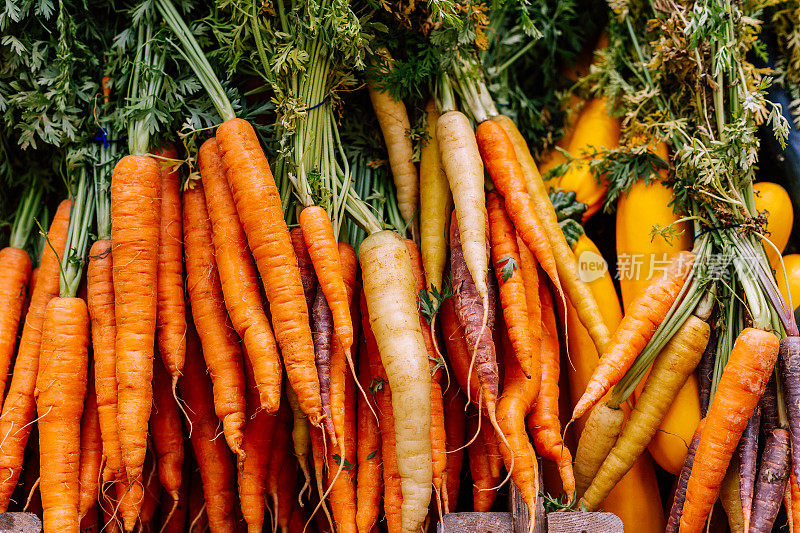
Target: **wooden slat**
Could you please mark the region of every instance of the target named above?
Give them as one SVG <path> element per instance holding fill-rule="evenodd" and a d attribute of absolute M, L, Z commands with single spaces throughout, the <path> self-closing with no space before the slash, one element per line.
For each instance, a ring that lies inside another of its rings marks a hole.
<path fill-rule="evenodd" d="M 0 532 L 7 533 L 40 533 L 42 530 L 42 525 L 40 520 L 35 514 L 14 512 L 15 513 L 0 513 Z"/>
<path fill-rule="evenodd" d="M 547 515 L 548 533 L 624 533 L 624 528 L 621 519 L 612 513 L 600 512 L 555 512 Z"/>
<path fill-rule="evenodd" d="M 512 533 L 512 524 L 511 513 L 505 512 L 464 512 L 462 513 L 449 513 L 443 516 L 437 527 L 438 533 Z"/>

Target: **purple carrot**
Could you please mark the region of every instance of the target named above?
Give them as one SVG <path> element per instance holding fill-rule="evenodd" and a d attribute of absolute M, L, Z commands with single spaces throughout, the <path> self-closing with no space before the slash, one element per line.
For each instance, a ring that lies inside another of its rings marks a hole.
<path fill-rule="evenodd" d="M 712 331 L 711 336 L 698 366 L 699 390 L 700 408 L 701 416 L 705 418 L 710 402 L 710 394 L 714 370 L 717 344 L 715 337 L 715 328 L 712 327 Z"/>
<path fill-rule="evenodd" d="M 760 406 L 757 406 L 744 431 L 738 445 L 740 486 L 740 494 L 745 532 L 749 528 L 758 462 L 758 438 L 760 429 L 761 415 Z"/>
<path fill-rule="evenodd" d="M 474 282 L 464 260 L 457 220 L 454 211 L 451 223 L 450 234 L 451 256 L 451 273 L 456 313 L 460 324 L 464 329 L 465 340 L 471 353 L 475 351 L 475 368 L 484 392 L 484 401 L 495 402 L 499 392 L 499 372 L 492 334 L 495 317 L 496 290 L 492 282 L 493 274 L 488 273 L 486 282 L 489 292 L 488 304 L 489 306 L 487 323 L 483 326 L 484 310 L 482 300 L 478 293 Z M 489 241 L 487 233 L 487 247 Z"/>
<path fill-rule="evenodd" d="M 777 388 L 774 374 L 767 383 L 764 395 L 759 401 L 761 413 L 761 432 L 764 437 L 770 434 L 773 430 L 781 425 L 779 420 L 777 398 Z"/>
<path fill-rule="evenodd" d="M 309 254 L 300 228 L 293 228 L 290 233 L 293 247 L 300 272 L 301 280 L 309 314 L 312 315 L 315 298 L 317 285 L 317 280 L 312 261 Z"/>
<path fill-rule="evenodd" d="M 790 441 L 789 432 L 781 428 L 777 428 L 772 431 L 767 438 L 764 448 L 761 465 L 758 475 L 750 524 L 749 533 L 767 533 L 771 532 L 781 506 L 787 482 L 790 475 Z"/>
<path fill-rule="evenodd" d="M 796 478 L 800 481 L 800 337 L 784 337 L 780 343 L 779 357 L 781 374 L 783 381 L 783 388 L 789 425 L 789 432 L 791 436 L 792 460 L 792 467 Z"/>
<path fill-rule="evenodd" d="M 690 444 L 684 464 L 679 475 L 672 505 L 669 515 L 665 533 L 678 533 L 680 524 L 683 506 L 685 501 L 688 482 L 691 473 L 704 422 L 703 418 L 697 429 Z"/>
<path fill-rule="evenodd" d="M 334 427 L 331 414 L 331 399 L 330 395 L 331 381 L 331 359 L 333 324 L 332 314 L 322 290 L 318 290 L 314 302 L 312 312 L 313 325 L 312 334 L 315 356 L 315 361 L 319 379 L 322 408 L 324 418 L 323 422 L 325 429 L 332 441 L 336 442 Z"/>

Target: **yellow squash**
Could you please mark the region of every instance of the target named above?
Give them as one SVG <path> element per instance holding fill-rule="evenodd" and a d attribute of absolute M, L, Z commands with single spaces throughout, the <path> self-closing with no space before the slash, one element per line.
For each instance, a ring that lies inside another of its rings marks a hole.
<path fill-rule="evenodd" d="M 786 278 L 788 278 L 788 287 L 782 271 L 778 269 L 777 279 L 780 290 L 787 304 L 789 304 L 789 295 L 791 295 L 792 306 L 795 311 L 800 307 L 800 254 L 791 254 L 783 257 L 783 261 L 786 272 Z"/>
<path fill-rule="evenodd" d="M 768 233 L 767 237 L 778 249 L 780 253 L 776 252 L 768 243 L 764 243 L 766 252 L 773 269 L 778 271 L 780 266 L 778 258 L 783 251 L 787 244 L 793 227 L 793 211 L 790 198 L 785 189 L 776 183 L 768 182 L 754 183 L 755 201 L 758 212 L 767 211 L 767 220 L 766 229 Z"/>
<path fill-rule="evenodd" d="M 648 183 L 641 181 L 634 184 L 628 192 L 619 199 L 617 207 L 616 240 L 618 267 L 623 304 L 626 308 L 647 285 L 652 277 L 659 274 L 675 254 L 691 246 L 691 227 L 686 223 L 675 224 L 678 218 L 670 204 L 673 197 L 672 189 L 655 180 Z M 687 442 L 691 441 L 700 418 L 698 383 L 696 375 L 690 375 L 661 424 L 660 429 L 648 447 L 653 459 L 668 472 L 678 474 L 683 464 L 687 450 Z M 666 161 L 669 156 L 666 145 L 658 142 L 654 148 L 654 153 Z M 652 231 L 655 226 L 662 228 L 672 226 L 671 239 L 660 234 L 653 236 Z M 636 393 L 636 398 L 644 382 L 643 381 Z M 662 178 L 667 174 L 662 170 Z"/>
<path fill-rule="evenodd" d="M 587 102 L 576 122 L 574 131 L 568 145 L 567 151 L 576 159 L 558 182 L 558 187 L 568 191 L 575 191 L 578 201 L 587 205 L 587 210 L 583 217 L 584 221 L 601 208 L 604 200 L 607 187 L 595 180 L 594 174 L 590 168 L 588 156 L 605 148 L 613 148 L 619 145 L 620 127 L 619 120 L 609 115 L 607 108 L 607 101 L 603 98 L 594 98 Z"/>
<path fill-rule="evenodd" d="M 616 214 L 616 245 L 619 277 L 623 306 L 627 307 L 646 286 L 654 274 L 658 274 L 669 262 L 674 254 L 690 248 L 692 242 L 691 227 L 686 223 L 675 224 L 679 217 L 673 213 L 673 209 L 670 204 L 673 198 L 672 189 L 655 180 L 647 184 L 642 181 L 635 183 L 626 194 L 618 199 Z M 651 235 L 655 226 L 660 228 L 673 227 L 671 240 L 663 235 Z M 667 147 L 664 143 L 657 143 L 654 153 L 666 161 L 668 157 Z"/>
<path fill-rule="evenodd" d="M 635 531 L 639 533 L 660 533 L 664 531 L 665 523 L 654 467 L 650 456 L 645 452 L 611 492 L 600 507 L 620 517 L 626 531 Z M 568 304 L 567 330 L 569 364 L 565 364 L 562 368 L 568 369 L 571 406 L 575 405 L 585 389 L 599 360 L 594 344 L 578 318 L 574 308 Z M 622 310 L 609 271 L 599 272 L 591 265 L 601 256 L 593 242 L 583 234 L 576 242 L 573 249 L 585 275 L 591 289 L 598 303 L 608 328 L 614 331 L 622 318 Z M 580 435 L 586 418 L 575 421 L 576 436 Z"/>

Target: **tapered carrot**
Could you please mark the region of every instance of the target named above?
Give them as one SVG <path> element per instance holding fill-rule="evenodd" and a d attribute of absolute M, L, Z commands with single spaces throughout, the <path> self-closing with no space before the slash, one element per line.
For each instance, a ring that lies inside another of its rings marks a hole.
<path fill-rule="evenodd" d="M 36 406 L 34 397 L 45 313 L 48 303 L 59 294 L 60 260 L 66 243 L 70 206 L 70 200 L 64 200 L 60 204 L 51 224 L 48 234 L 50 245 L 45 247 L 42 253 L 36 285 L 25 320 L 15 362 L 10 386 L 6 395 L 0 420 L 0 435 L 4 436 L 0 441 L 0 511 L 6 511 L 13 491 L 22 469 L 25 447 L 32 427 L 31 423 L 36 415 Z"/>
<path fill-rule="evenodd" d="M 396 439 L 392 406 L 392 395 L 387 376 L 380 359 L 380 354 L 372 331 L 365 297 L 362 296 L 361 304 L 362 316 L 362 326 L 366 342 L 371 380 L 368 388 L 374 394 L 380 423 L 381 454 L 383 461 L 382 467 L 384 492 L 384 510 L 389 531 L 393 533 L 402 530 L 401 506 L 402 498 L 400 474 L 397 469 Z"/>
<path fill-rule="evenodd" d="M 285 389 L 286 396 L 293 418 L 291 432 L 291 437 L 295 455 L 305 479 L 305 482 L 298 496 L 298 501 L 302 501 L 302 495 L 305 490 L 310 488 L 311 478 L 309 467 L 309 462 L 311 446 L 310 423 L 300 407 L 299 402 L 294 391 L 290 386 Z"/>
<path fill-rule="evenodd" d="M 236 491 L 236 469 L 228 448 L 222 440 L 217 438 L 218 421 L 214 411 L 215 407 L 211 381 L 207 376 L 199 339 L 193 328 L 189 327 L 187 333 L 187 351 L 183 377 L 178 381 L 182 397 L 186 403 L 188 416 L 192 424 L 191 442 L 202 479 L 202 485 L 209 525 L 212 530 L 221 532 L 236 531 L 235 511 Z"/>
<path fill-rule="evenodd" d="M 524 138 L 511 119 L 502 115 L 494 116 L 492 121 L 500 125 L 511 142 L 518 162 L 521 167 L 527 191 L 530 195 L 535 211 L 541 222 L 555 257 L 557 270 L 567 298 L 576 310 L 579 318 L 594 342 L 598 353 L 603 353 L 610 337 L 609 329 L 604 322 L 597 302 L 588 286 L 580 277 L 574 255 L 560 227 L 546 187 L 543 181 Z"/>
<path fill-rule="evenodd" d="M 282 532 L 283 533 L 287 532 L 291 516 L 295 506 L 296 496 L 297 472 L 297 463 L 289 457 L 284 462 L 281 468 L 279 476 L 279 482 L 281 489 L 278 494 L 278 503 L 276 511 L 276 521 Z"/>
<path fill-rule="evenodd" d="M 376 420 L 372 413 L 376 409 L 375 405 L 371 410 L 367 402 L 374 402 L 374 397 L 382 392 L 378 391 L 374 393 L 369 392 L 366 397 L 358 398 L 357 459 L 357 500 L 356 522 L 359 533 L 365 533 L 370 532 L 377 522 L 379 514 L 381 497 L 383 490 L 381 440 L 380 429 Z M 369 340 L 365 340 L 359 350 L 359 380 L 363 389 L 369 391 L 373 376 L 370 371 L 367 350 L 374 350 L 373 359 L 378 360 L 377 348 L 373 335 Z M 369 328 L 367 320 L 363 330 Z"/>
<path fill-rule="evenodd" d="M 183 436 L 181 418 L 176 401 L 170 391 L 170 381 L 169 376 L 162 362 L 154 361 L 154 402 L 150 425 L 152 441 L 159 482 L 165 493 L 173 499 L 174 505 L 178 505 L 179 493 L 182 483 L 182 465 L 184 458 Z M 165 516 L 161 518 L 165 521 L 169 517 Z"/>
<path fill-rule="evenodd" d="M 349 372 L 346 350 L 341 342 L 335 342 L 332 349 L 330 370 L 331 378 L 330 402 L 333 426 L 339 444 L 338 449 L 332 446 L 328 447 L 328 464 L 330 492 L 329 499 L 337 531 L 342 532 L 357 532 L 356 467 L 357 460 L 355 383 Z M 349 316 L 358 316 L 359 306 L 352 310 L 357 312 L 351 315 L 350 310 L 353 306 L 353 295 L 356 288 L 357 259 L 353 249 L 349 244 L 339 243 L 337 253 L 340 266 L 340 276 L 344 284 Z M 356 327 L 361 324 L 352 324 Z"/>
<path fill-rule="evenodd" d="M 755 533 L 768 533 L 772 531 L 790 475 L 790 437 L 788 431 L 782 428 L 776 428 L 768 435 L 764 447 L 761 465 L 758 473 L 749 531 Z"/>
<path fill-rule="evenodd" d="M 211 228 L 202 185 L 198 184 L 195 188 L 183 191 L 184 238 L 188 292 L 195 326 L 202 344 L 202 350 L 213 384 L 215 412 L 222 423 L 225 439 L 232 450 L 243 460 L 242 441 L 245 422 L 244 375 L 241 349 L 225 309 L 224 300 L 212 242 Z"/>
<path fill-rule="evenodd" d="M 443 479 L 443 500 L 445 513 L 455 511 L 459 491 L 463 458 L 463 445 L 465 441 L 466 424 L 465 413 L 465 398 L 456 387 L 452 386 L 444 392 L 445 427 L 446 438 L 447 462 Z"/>
<path fill-rule="evenodd" d="M 158 502 L 163 490 L 156 473 L 156 468 L 152 454 L 148 453 L 144 467 L 143 479 L 144 483 L 144 487 L 143 498 L 139 515 L 139 523 L 138 527 L 143 531 L 152 531 L 155 514 L 158 508 Z"/>
<path fill-rule="evenodd" d="M 564 445 L 559 417 L 559 387 L 560 365 L 559 338 L 554 307 L 551 294 L 546 284 L 541 284 L 539 290 L 542 314 L 541 371 L 541 383 L 536 400 L 527 418 L 527 424 L 537 451 L 545 458 L 557 464 L 563 488 L 568 501 L 572 501 L 575 489 L 575 483 L 570 450 Z"/>
<path fill-rule="evenodd" d="M 157 298 L 156 333 L 159 352 L 166 368 L 175 384 L 182 370 L 185 353 L 186 317 L 183 278 L 183 244 L 180 181 L 180 174 L 176 166 L 162 161 L 160 165 L 160 188 L 161 204 L 160 231 L 158 253 Z M 154 152 L 155 156 L 170 159 L 177 159 L 177 152 L 173 145 L 169 144 Z"/>
<path fill-rule="evenodd" d="M 345 281 L 343 280 L 339 254 L 330 219 L 326 211 L 318 206 L 309 206 L 302 210 L 299 217 L 300 224 L 308 253 L 313 263 L 319 288 L 324 294 L 331 312 L 336 336 L 345 351 L 349 355 L 353 342 L 353 326 L 348 302 Z"/>
<path fill-rule="evenodd" d="M 488 288 L 485 282 L 488 272 L 488 266 L 486 228 L 486 212 L 484 188 L 484 172 L 483 165 L 470 121 L 464 114 L 457 111 L 448 111 L 439 117 L 436 126 L 436 133 L 440 151 L 442 166 L 445 171 L 452 193 L 458 225 L 461 229 L 464 246 L 464 259 L 477 291 L 484 304 L 488 299 Z"/>
<path fill-rule="evenodd" d="M 581 417 L 624 375 L 644 348 L 666 316 L 681 290 L 694 262 L 694 255 L 690 252 L 680 252 L 672 260 L 662 276 L 653 279 L 645 290 L 633 302 L 613 336 L 601 358 L 583 395 L 575 407 L 572 416 L 573 420 Z"/>
<path fill-rule="evenodd" d="M 312 459 L 317 495 L 319 503 L 315 508 L 321 507 L 323 512 L 319 514 L 324 516 L 331 531 L 334 531 L 333 519 L 328 508 L 327 495 L 327 486 L 325 482 L 326 470 L 325 443 L 324 434 L 322 429 L 317 427 L 311 427 Z M 278 480 L 280 471 L 283 465 L 286 460 L 286 456 L 281 456 L 281 460 L 271 462 L 271 467 L 275 472 L 275 479 Z M 278 486 L 276 481 L 274 492 L 272 493 L 273 503 L 273 512 L 277 514 L 280 504 Z M 322 523 L 321 517 L 319 522 Z"/>
<path fill-rule="evenodd" d="M 86 277 L 88 308 L 91 320 L 91 329 L 99 423 L 103 445 L 104 462 L 103 481 L 121 480 L 124 473 L 117 420 L 117 410 L 118 388 L 116 374 L 116 354 L 115 349 L 116 327 L 114 304 L 114 286 L 112 276 L 112 266 L 111 242 L 108 238 L 95 241 L 90 251 Z"/>
<path fill-rule="evenodd" d="M 288 378 L 297 395 L 303 410 L 313 425 L 319 425 L 322 416 L 319 384 L 315 367 L 313 345 L 302 284 L 288 229 L 284 220 L 280 197 L 266 159 L 252 126 L 244 120 L 233 119 L 225 122 L 217 129 L 217 138 L 225 172 L 247 239 L 260 273 L 269 302 L 275 335 L 282 354 Z"/>
<path fill-rule="evenodd" d="M 275 427 L 272 439 L 266 481 L 266 492 L 273 505 L 272 512 L 274 521 L 278 508 L 279 501 L 278 499 L 280 471 L 285 461 L 290 455 L 288 445 L 290 437 L 291 411 L 289 407 L 283 404 L 289 402 L 283 402 L 276 416 Z M 316 428 L 312 428 L 312 433 L 315 429 L 321 435 L 320 430 Z"/>
<path fill-rule="evenodd" d="M 705 418 L 702 418 L 697 428 L 688 450 L 684 465 L 678 477 L 671 507 L 665 533 L 677 533 L 679 526 L 686 495 L 686 490 L 689 478 L 694 462 L 696 451 L 705 422 Z"/>
<path fill-rule="evenodd" d="M 83 415 L 81 420 L 80 433 L 79 483 L 80 481 L 78 514 L 81 519 L 94 507 L 100 493 L 102 454 L 102 443 L 97 408 L 97 399 L 92 372 L 90 370 Z"/>
<path fill-rule="evenodd" d="M 625 412 L 621 409 L 612 409 L 606 402 L 601 402 L 594 407 L 589 415 L 577 446 L 573 468 L 576 486 L 576 493 L 580 498 L 590 485 L 606 457 L 613 447 L 622 429 L 625 419 Z"/>
<path fill-rule="evenodd" d="M 622 432 L 580 501 L 582 507 L 592 511 L 599 506 L 619 480 L 624 476 L 643 452 L 656 433 L 672 402 L 697 365 L 708 342 L 710 328 L 708 324 L 695 316 L 690 316 L 660 352 L 647 379 L 645 386 Z"/>
<path fill-rule="evenodd" d="M 464 329 L 464 334 L 468 345 L 474 353 L 474 366 L 481 383 L 482 401 L 486 403 L 490 416 L 493 416 L 499 389 L 499 379 L 495 348 L 491 333 L 495 321 L 494 304 L 495 294 L 492 283 L 487 283 L 488 293 L 487 299 L 481 299 L 476 287 L 468 273 L 461 243 L 461 236 L 455 212 L 451 220 L 450 233 L 451 257 L 451 276 L 453 281 L 455 309 L 460 323 Z M 488 255 L 488 247 L 484 253 Z"/>
<path fill-rule="evenodd" d="M 330 375 L 331 355 L 333 340 L 333 319 L 331 311 L 323 291 L 318 289 L 312 309 L 312 322 L 313 326 L 312 337 L 314 342 L 315 360 L 319 382 L 321 402 L 322 402 L 323 426 L 333 446 L 337 442 L 331 414 L 330 397 L 331 380 Z"/>
<path fill-rule="evenodd" d="M 42 499 L 44 532 L 79 532 L 79 487 L 81 418 L 84 410 L 88 365 L 89 323 L 88 311 L 84 300 L 73 297 L 57 297 L 48 303 L 44 321 L 40 358 L 35 391 L 39 433 L 41 470 L 40 488 Z"/>
<path fill-rule="evenodd" d="M 469 386 L 470 393 L 469 395 L 470 401 L 477 405 L 481 386 L 474 365 L 470 374 L 471 355 L 467 346 L 463 329 L 458 320 L 453 299 L 451 296 L 443 302 L 440 311 L 442 318 L 442 327 L 448 359 L 452 367 L 456 381 L 464 391 Z M 481 401 L 483 409 L 486 404 Z"/>
<path fill-rule="evenodd" d="M 752 328 L 747 328 L 738 335 L 708 412 L 705 425 L 695 457 L 695 461 L 687 487 L 686 501 L 682 512 L 680 531 L 697 532 L 702 531 L 706 519 L 717 496 L 719 487 L 737 443 L 765 387 L 778 355 L 778 339 L 771 333 Z"/>
<path fill-rule="evenodd" d="M 795 376 L 800 375 L 800 337 L 788 336 L 781 340 L 779 356 L 781 373 L 785 389 L 784 398 L 792 443 L 792 449 L 798 451 L 792 454 L 792 470 L 796 479 L 800 474 L 800 435 L 797 434 L 800 427 L 800 384 Z M 762 399 L 762 405 L 768 398 L 776 400 L 773 404 L 777 408 L 777 397 L 771 392 L 775 391 L 773 379 L 768 383 L 767 391 Z M 762 410 L 766 417 L 778 412 L 776 408 L 765 409 Z M 800 528 L 800 523 L 796 526 Z"/>
<path fill-rule="evenodd" d="M 498 281 L 500 302 L 502 307 L 504 319 L 513 351 L 524 374 L 528 377 L 532 377 L 532 353 L 534 344 L 541 341 L 531 330 L 528 320 L 528 314 L 523 276 L 519 270 L 520 256 L 515 230 L 505 210 L 502 198 L 496 192 L 490 192 L 487 197 L 487 208 L 489 219 L 492 264 Z"/>
<path fill-rule="evenodd" d="M 235 203 L 224 172 L 217 140 L 212 138 L 202 145 L 197 156 L 209 215 L 213 230 L 213 242 L 224 301 L 232 324 L 242 341 L 246 354 L 250 358 L 261 400 L 261 406 L 269 413 L 275 413 L 279 407 L 282 375 L 277 345 L 261 299 L 257 270 L 247 245 L 246 237 L 237 212 Z"/>
<path fill-rule="evenodd" d="M 761 424 L 760 408 L 758 405 L 749 420 L 738 445 L 737 453 L 739 461 L 739 490 L 745 531 L 749 531 L 751 514 L 758 467 L 758 436 Z"/>
<path fill-rule="evenodd" d="M 437 501 L 441 502 L 443 496 L 442 489 L 442 483 L 447 460 L 446 455 L 446 434 L 444 426 L 444 410 L 441 383 L 442 368 L 444 364 L 443 360 L 438 359 L 432 336 L 431 328 L 422 312 L 420 307 L 419 318 L 431 369 L 431 438 L 432 452 L 433 486 L 436 493 Z M 420 250 L 413 241 L 406 239 L 405 241 L 411 260 L 417 294 L 423 294 L 426 290 L 427 284 Z"/>
<path fill-rule="evenodd" d="M 372 82 L 368 82 L 368 86 L 370 99 L 381 129 L 386 146 L 392 173 L 397 191 L 398 207 L 403 218 L 407 222 L 417 215 L 419 184 L 419 180 L 416 167 L 413 160 L 414 154 L 412 143 L 408 134 L 411 130 L 410 122 L 406 108 L 402 100 L 395 100 L 388 91 L 383 91 Z M 384 60 L 389 68 L 393 68 L 393 61 L 383 49 Z"/>
<path fill-rule="evenodd" d="M 188 506 L 189 486 L 193 461 L 191 454 L 191 450 L 187 450 L 187 456 L 182 466 L 182 483 L 178 493 L 179 497 L 176 505 L 173 497 L 165 492 L 162 494 L 160 510 L 161 522 L 161 530 L 157 533 L 184 533 L 188 528 Z"/>
<path fill-rule="evenodd" d="M 525 376 L 520 365 L 512 351 L 507 335 L 502 334 L 504 372 L 503 392 L 497 405 L 497 420 L 510 446 L 500 445 L 500 450 L 507 468 L 511 469 L 513 464 L 512 478 L 529 510 L 530 515 L 531 531 L 538 518 L 536 514 L 536 501 L 539 492 L 538 475 L 538 462 L 532 445 L 525 430 L 525 418 L 532 409 L 536 401 L 536 395 L 539 391 L 539 384 Z"/>
<path fill-rule="evenodd" d="M 432 475 L 430 429 L 430 369 L 416 305 L 415 283 L 409 254 L 403 241 L 395 232 L 385 230 L 372 233 L 361 244 L 359 250 L 360 263 L 363 270 L 363 289 L 369 313 L 370 322 L 387 376 L 392 387 L 392 402 L 397 454 L 404 461 L 398 461 L 398 471 L 402 480 L 402 530 L 408 533 L 416 531 L 425 521 L 432 494 Z"/>
<path fill-rule="evenodd" d="M 130 483 L 140 477 L 145 456 L 148 424 L 152 401 L 152 364 L 156 325 L 158 261 L 161 207 L 160 202 L 160 175 L 157 162 L 149 156 L 129 155 L 122 158 L 114 169 L 111 182 L 111 230 L 116 327 L 115 349 L 117 360 L 118 404 L 118 424 L 123 463 Z"/>
<path fill-rule="evenodd" d="M 467 431 L 471 434 L 479 433 L 479 437 L 467 448 L 469 460 L 469 465 L 473 483 L 472 493 L 473 497 L 473 508 L 475 512 L 486 512 L 490 511 L 497 497 L 497 491 L 496 487 L 500 479 L 499 474 L 493 474 L 488 455 L 485 436 L 487 432 L 492 439 L 491 431 L 484 423 L 478 432 L 478 414 L 472 410 L 472 416 L 467 417 Z"/>
<path fill-rule="evenodd" d="M 542 301 L 540 295 L 540 286 L 545 282 L 544 278 L 540 279 L 539 268 L 531 252 L 525 245 L 521 238 L 517 235 L 516 240 L 520 259 L 518 266 L 522 277 L 529 331 L 532 344 L 529 369 L 531 381 L 541 384 L 542 378 L 542 372 L 541 350 L 543 341 L 542 316 Z"/>
<path fill-rule="evenodd" d="M 32 263 L 28 253 L 19 247 L 9 246 L 0 250 L 0 390 L 5 390 L 5 386 L 16 343 L 20 320 L 26 298 L 27 287 L 31 274 Z"/>
<path fill-rule="evenodd" d="M 434 100 L 430 100 L 425 109 L 427 121 L 426 130 L 428 139 L 421 149 L 419 174 L 420 202 L 420 247 L 426 280 L 429 285 L 441 292 L 443 276 L 448 253 L 447 240 L 448 209 L 453 201 L 446 174 L 442 166 L 436 130 L 436 126 L 440 115 Z"/>
<path fill-rule="evenodd" d="M 245 363 L 247 390 L 247 414 L 248 420 L 244 430 L 243 449 L 245 453 L 245 459 L 238 474 L 239 499 L 243 517 L 248 526 L 248 530 L 254 533 L 262 531 L 264 518 L 266 510 L 266 481 L 273 435 L 277 418 L 275 414 L 270 414 L 260 408 L 260 398 L 253 374 L 252 366 L 247 357 Z"/>

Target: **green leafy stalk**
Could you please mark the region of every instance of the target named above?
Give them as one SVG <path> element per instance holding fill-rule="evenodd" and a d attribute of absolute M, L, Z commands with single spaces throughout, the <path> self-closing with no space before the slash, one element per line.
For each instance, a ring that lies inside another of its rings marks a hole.
<path fill-rule="evenodd" d="M 40 208 L 43 192 L 40 185 L 34 181 L 27 189 L 20 200 L 15 216 L 9 240 L 9 246 L 14 248 L 25 249 L 31 235 L 36 216 Z"/>
<path fill-rule="evenodd" d="M 72 168 L 68 168 L 68 174 L 77 174 L 75 193 L 72 198 L 67 237 L 61 264 L 60 297 L 75 297 L 78 289 L 86 261 L 89 248 L 90 236 L 95 207 L 95 196 L 93 184 L 89 182 L 88 174 L 82 160 L 72 163 Z"/>

